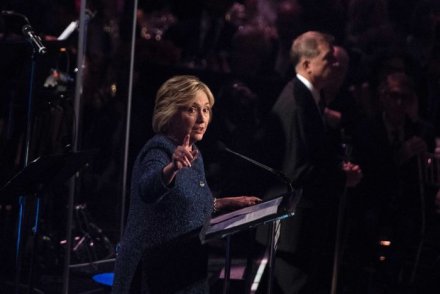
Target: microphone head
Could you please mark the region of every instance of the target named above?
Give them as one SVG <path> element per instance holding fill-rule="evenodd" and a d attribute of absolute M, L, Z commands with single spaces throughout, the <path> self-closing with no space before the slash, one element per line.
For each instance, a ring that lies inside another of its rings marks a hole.
<path fill-rule="evenodd" d="M 28 34 L 28 32 L 32 31 L 32 27 L 31 26 L 26 24 L 26 26 L 25 24 L 22 28 L 22 33 L 26 35 Z"/>

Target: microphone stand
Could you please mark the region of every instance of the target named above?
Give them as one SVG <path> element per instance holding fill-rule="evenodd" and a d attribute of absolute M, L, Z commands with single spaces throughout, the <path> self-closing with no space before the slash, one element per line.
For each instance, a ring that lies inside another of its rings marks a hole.
<path fill-rule="evenodd" d="M 275 220 L 272 224 L 270 228 L 268 265 L 269 263 L 267 294 L 271 294 L 272 292 L 273 276 L 275 264 L 275 258 L 276 250 L 280 233 L 280 220 Z M 279 178 L 283 183 L 287 185 L 290 194 L 295 191 L 291 181 L 288 177 L 281 172 L 254 160 L 246 156 L 232 150 L 222 144 L 220 148 L 251 163 L 271 173 Z M 225 281 L 226 279 L 226 269 L 225 271 Z"/>
<path fill-rule="evenodd" d="M 82 108 L 81 100 L 83 89 L 83 77 L 85 64 L 87 32 L 89 17 L 86 13 L 86 6 L 87 0 L 80 0 L 79 32 L 77 53 L 77 68 L 74 105 L 75 119 L 73 126 L 75 132 L 72 139 L 72 151 L 77 152 L 80 145 L 80 139 L 81 127 L 80 123 Z M 69 293 L 70 271 L 72 240 L 73 214 L 75 197 L 78 192 L 77 186 L 79 178 L 79 173 L 70 179 L 67 208 L 66 233 L 66 244 L 63 268 L 62 289 L 61 293 L 65 294 Z"/>
<path fill-rule="evenodd" d="M 46 50 L 39 50 L 31 40 L 29 40 L 32 45 L 31 62 L 29 81 L 28 99 L 26 133 L 25 150 L 24 159 L 24 167 L 26 167 L 29 163 L 33 121 L 33 95 L 37 54 L 45 54 Z M 16 262 L 15 287 L 15 293 L 18 294 L 19 292 L 21 276 L 21 266 L 22 260 L 21 251 L 21 247 L 24 212 L 26 201 L 25 196 L 21 195 L 19 198 L 19 211 L 17 228 L 16 251 L 16 257 L 15 264 Z M 36 203 L 36 211 L 35 213 L 38 217 L 39 213 L 40 203 L 40 198 L 37 198 Z M 33 229 L 34 240 L 37 233 L 37 225 Z M 29 22 L 25 16 L 23 17 L 28 24 Z M 32 261 L 34 254 L 32 251 Z M 35 247 L 35 244 L 31 245 Z M 17 14 L 19 16 L 23 15 Z M 32 268 L 31 273 L 32 275 Z"/>
<path fill-rule="evenodd" d="M 337 288 L 339 273 L 340 262 L 342 255 L 342 247 L 343 235 L 345 212 L 346 208 L 347 196 L 347 187 L 345 186 L 339 201 L 338 210 L 337 227 L 335 243 L 333 264 L 332 273 L 331 290 L 330 294 L 337 294 Z M 344 150 L 344 162 L 349 162 L 351 155 L 351 145 L 347 142 L 349 139 L 345 134 L 344 130 L 341 130 L 341 135 L 343 139 L 342 147 Z"/>
<path fill-rule="evenodd" d="M 420 214 L 421 219 L 420 232 L 419 240 L 415 257 L 415 259 L 412 271 L 410 278 L 410 283 L 412 284 L 415 282 L 417 271 L 420 261 L 422 251 L 425 240 L 426 228 L 426 207 L 425 192 L 425 188 L 424 184 L 425 184 L 422 167 L 424 169 L 424 161 L 421 155 L 417 155 L 417 166 L 419 186 L 420 202 L 420 210 L 421 216 Z"/>
<path fill-rule="evenodd" d="M 222 148 L 226 151 L 239 157 L 247 161 L 252 163 L 257 166 L 273 174 L 283 181 L 282 182 L 288 185 L 290 193 L 291 192 L 295 191 L 294 190 L 293 186 L 289 178 L 280 171 L 277 170 L 263 164 L 248 157 L 230 149 L 228 147 L 222 146 Z"/>
<path fill-rule="evenodd" d="M 338 283 L 339 269 L 342 252 L 341 244 L 342 246 L 343 229 L 345 212 L 346 202 L 347 189 L 345 186 L 339 202 L 338 211 L 337 228 L 335 245 L 334 254 L 333 268 L 332 277 L 331 290 L 331 294 L 337 294 L 337 285 Z"/>

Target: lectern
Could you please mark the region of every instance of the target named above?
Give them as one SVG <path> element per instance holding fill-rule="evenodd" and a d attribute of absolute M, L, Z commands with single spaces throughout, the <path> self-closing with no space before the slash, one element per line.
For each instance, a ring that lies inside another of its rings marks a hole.
<path fill-rule="evenodd" d="M 229 292 L 229 282 L 231 261 L 230 254 L 230 237 L 235 234 L 261 225 L 268 224 L 272 225 L 269 247 L 269 284 L 271 284 L 273 267 L 277 238 L 277 229 L 280 220 L 294 215 L 296 208 L 301 196 L 300 192 L 290 192 L 272 198 L 256 205 L 240 209 L 212 218 L 208 219 L 200 233 L 200 238 L 203 244 L 212 240 L 226 238 L 227 243 L 226 247 L 225 262 L 225 275 L 223 293 L 225 294 Z M 269 292 L 271 288 L 269 285 Z"/>

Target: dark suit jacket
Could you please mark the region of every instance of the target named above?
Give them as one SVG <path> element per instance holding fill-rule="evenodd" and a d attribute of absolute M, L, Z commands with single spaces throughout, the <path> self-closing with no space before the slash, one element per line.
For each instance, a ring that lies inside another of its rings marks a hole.
<path fill-rule="evenodd" d="M 342 191 L 345 180 L 345 176 L 341 168 L 342 153 L 338 131 L 326 127 L 311 93 L 299 79 L 295 78 L 286 85 L 272 110 L 272 131 L 276 141 L 276 153 L 283 156 L 277 158 L 275 164 L 292 180 L 295 186 L 303 188 L 303 203 L 310 206 L 323 205 L 334 201 L 333 197 Z"/>
<path fill-rule="evenodd" d="M 299 79 L 295 78 L 286 85 L 272 109 L 268 135 L 271 157 L 265 161 L 284 172 L 292 181 L 295 187 L 303 189 L 302 198 L 296 213 L 294 217 L 282 222 L 280 239 L 278 247 L 279 252 L 285 252 L 302 255 L 307 260 L 307 254 L 303 254 L 312 243 L 318 244 L 328 237 L 323 235 L 334 231 L 333 223 L 329 219 L 333 221 L 337 219 L 337 206 L 339 197 L 342 193 L 345 182 L 345 175 L 341 168 L 341 160 L 339 136 L 339 132 L 326 127 L 311 93 Z"/>

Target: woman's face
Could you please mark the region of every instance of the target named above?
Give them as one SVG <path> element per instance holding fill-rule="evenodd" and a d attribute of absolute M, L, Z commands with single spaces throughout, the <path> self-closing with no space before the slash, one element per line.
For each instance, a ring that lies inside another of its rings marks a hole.
<path fill-rule="evenodd" d="M 207 95 L 202 91 L 198 91 L 195 97 L 188 105 L 181 107 L 172 120 L 169 131 L 169 135 L 175 139 L 180 144 L 182 144 L 184 138 L 188 133 L 190 136 L 190 144 L 202 140 L 203 137 L 206 131 L 210 120 L 211 108 Z"/>

